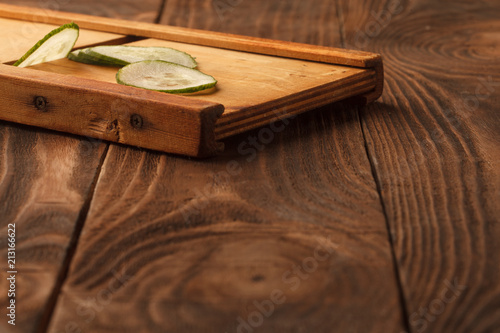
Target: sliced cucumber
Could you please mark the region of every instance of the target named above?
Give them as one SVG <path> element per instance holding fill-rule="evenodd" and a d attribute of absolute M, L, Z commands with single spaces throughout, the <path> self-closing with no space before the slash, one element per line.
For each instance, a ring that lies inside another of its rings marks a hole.
<path fill-rule="evenodd" d="M 197 70 L 180 65 L 160 60 L 147 60 L 130 64 L 120 69 L 116 75 L 117 82 L 121 84 L 130 86 L 170 93 L 192 93 L 214 87 L 217 82 L 212 76 L 203 73 Z"/>
<path fill-rule="evenodd" d="M 144 47 L 136 46 L 114 45 L 109 46 L 98 46 L 90 48 L 87 53 L 94 58 L 105 63 L 110 63 L 119 66 L 124 66 L 135 62 L 147 60 L 161 60 L 177 64 L 191 68 L 195 68 L 197 64 L 194 58 L 190 55 L 184 52 L 174 49 L 166 47 Z"/>
<path fill-rule="evenodd" d="M 87 64 L 106 66 L 117 66 L 115 64 L 98 59 L 89 54 L 89 48 L 84 48 L 86 49 L 80 49 L 69 53 L 67 57 L 71 60 Z"/>
<path fill-rule="evenodd" d="M 13 65 L 15 66 L 24 67 L 58 59 L 66 57 L 73 47 L 79 35 L 79 29 L 78 25 L 72 22 L 64 25 L 50 32 L 42 39 L 38 42 Z"/>

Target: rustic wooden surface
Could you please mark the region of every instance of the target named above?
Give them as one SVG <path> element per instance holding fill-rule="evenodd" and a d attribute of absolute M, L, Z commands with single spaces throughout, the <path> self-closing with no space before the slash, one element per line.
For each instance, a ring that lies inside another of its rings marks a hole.
<path fill-rule="evenodd" d="M 334 325 L 345 331 L 354 326 L 363 331 L 373 331 L 382 320 L 393 331 L 404 329 L 386 224 L 365 150 L 356 110 L 347 110 L 334 116 L 332 106 L 322 112 L 302 117 L 300 121 L 275 124 L 279 133 L 255 131 L 226 141 L 226 153 L 218 158 L 205 161 L 194 161 L 115 146 L 110 147 L 77 252 L 49 331 L 58 332 L 70 323 L 89 331 L 105 331 L 113 328 L 119 331 L 184 331 L 231 332 L 243 327 L 238 318 L 250 319 L 262 331 L 290 331 L 295 329 L 323 331 Z M 332 252 L 311 272 L 293 273 L 295 265 L 308 264 L 317 246 L 324 243 Z M 256 304 L 268 303 L 274 290 L 282 291 L 286 301 L 278 306 L 260 324 Z M 254 157 L 250 142 L 252 137 L 260 134 L 266 143 L 264 150 Z M 117 281 L 116 272 L 132 278 L 118 290 L 111 292 L 108 285 Z M 165 8 L 183 16 L 181 7 L 169 2 Z M 144 314 L 123 319 L 123 308 Z M 117 224 L 126 231 L 123 238 L 114 237 Z M 288 158 L 289 154 L 308 156 L 304 161 Z M 88 302 L 89 298 L 96 298 L 96 306 Z M 287 40 L 286 36 L 275 34 L 275 38 Z M 248 29 L 232 32 L 251 33 Z M 348 299 L 359 299 L 350 305 Z M 99 303 L 99 293 L 105 295 Z M 74 312 L 79 308 L 84 315 Z M 341 156 L 350 156 L 346 162 Z M 332 170 L 344 170 L 341 174 Z"/>
<path fill-rule="evenodd" d="M 367 107 L 338 104 L 226 140 L 226 151 L 220 158 L 198 161 L 114 145 L 91 144 L 84 139 L 33 130 L 10 124 L 2 124 L 2 224 L 18 220 L 25 231 L 18 231 L 23 283 L 48 286 L 37 293 L 18 297 L 27 301 L 29 311 L 18 315 L 24 321 L 18 332 L 73 332 L 235 332 L 281 332 L 497 332 L 500 325 L 500 248 L 498 244 L 500 207 L 500 120 L 497 115 L 500 93 L 498 1 L 456 2 L 358 0 L 344 1 L 259 1 L 195 1 L 167 0 L 157 17 L 161 23 L 331 46 L 341 46 L 378 52 L 384 56 L 386 87 L 381 100 Z M 72 203 L 58 206 L 50 197 L 49 192 Z M 76 249 L 69 239 L 74 230 L 79 237 Z M 111 12 L 117 13 L 116 3 L 108 2 Z M 0 328 L 16 332 L 3 321 Z M 78 199 L 72 200 L 68 193 L 76 193 Z M 63 215 L 64 227 L 56 221 Z"/>
<path fill-rule="evenodd" d="M 343 1 L 345 43 L 383 53 L 385 62 L 386 90 L 381 102 L 361 110 L 360 116 L 368 150 L 390 230 L 409 326 L 415 332 L 500 332 L 500 247 L 498 241 L 500 234 L 500 119 L 498 115 L 500 100 L 500 22 L 498 18 L 500 5 L 499 1 L 457 2 L 421 1 L 402 2 L 386 14 L 388 23 L 384 29 L 373 30 L 374 38 L 368 37 L 375 18 L 363 8 L 372 8 L 375 13 L 391 10 L 390 1 Z M 358 33 L 360 28 L 366 37 Z"/>
<path fill-rule="evenodd" d="M 32 129 L 2 122 L 0 133 L 2 151 L 0 172 L 1 176 L 1 200 L 0 213 L 2 225 L 2 232 L 7 232 L 7 223 L 15 223 L 17 232 L 16 253 L 17 281 L 17 305 L 18 313 L 15 330 L 5 321 L 0 322 L 0 331 L 5 332 L 33 332 L 49 318 L 54 299 L 53 295 L 61 278 L 61 270 L 67 265 L 66 254 L 72 244 L 75 227 L 83 223 L 97 171 L 99 161 L 105 148 L 104 144 Z M 0 242 L 3 254 L 6 254 L 7 240 L 4 236 Z M 3 277 L 0 284 L 2 290 L 8 290 L 7 280 Z M 2 297 L 2 307 L 7 306 L 7 298 Z M 1 265 L 4 273 L 7 269 L 7 261 Z"/>

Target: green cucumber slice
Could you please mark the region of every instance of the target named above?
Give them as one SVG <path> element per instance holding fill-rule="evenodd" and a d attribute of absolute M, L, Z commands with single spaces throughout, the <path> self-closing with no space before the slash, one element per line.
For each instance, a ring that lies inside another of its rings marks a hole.
<path fill-rule="evenodd" d="M 58 59 L 66 57 L 73 47 L 79 35 L 79 26 L 73 22 L 71 23 L 65 24 L 47 34 L 44 38 L 39 41 L 25 54 L 13 65 L 15 66 L 24 67 Z"/>
<path fill-rule="evenodd" d="M 160 60 L 147 60 L 130 64 L 120 69 L 116 75 L 117 82 L 124 85 L 170 93 L 192 93 L 214 87 L 217 82 L 212 76 L 203 73 L 197 70 L 180 65 Z"/>
<path fill-rule="evenodd" d="M 197 64 L 194 58 L 190 55 L 184 52 L 174 49 L 166 47 L 145 47 L 137 46 L 115 45 L 111 45 L 109 46 L 99 46 L 93 47 L 88 50 L 88 54 L 94 58 L 107 63 L 111 63 L 117 66 L 124 66 L 136 62 L 147 60 L 161 60 L 177 64 L 191 68 L 195 68 Z"/>
<path fill-rule="evenodd" d="M 98 59 L 89 54 L 89 48 L 84 48 L 86 49 L 81 49 L 70 52 L 67 56 L 70 60 L 87 64 L 95 65 L 108 66 L 117 66 L 115 64 Z"/>

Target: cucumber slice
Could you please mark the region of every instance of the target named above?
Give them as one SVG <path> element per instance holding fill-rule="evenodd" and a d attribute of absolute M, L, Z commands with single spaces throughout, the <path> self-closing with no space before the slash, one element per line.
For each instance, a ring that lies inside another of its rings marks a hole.
<path fill-rule="evenodd" d="M 76 50 L 68 54 L 67 58 L 73 61 L 84 63 L 87 64 L 106 66 L 117 66 L 115 64 L 98 59 L 89 54 L 89 48 L 85 48 L 85 49 Z"/>
<path fill-rule="evenodd" d="M 212 76 L 203 73 L 197 70 L 180 65 L 160 60 L 147 60 L 130 64 L 120 69 L 116 75 L 117 82 L 124 85 L 170 93 L 192 93 L 214 87 L 217 82 Z"/>
<path fill-rule="evenodd" d="M 197 64 L 194 58 L 190 55 L 184 52 L 174 49 L 166 47 L 146 47 L 119 45 L 114 45 L 110 46 L 99 46 L 93 47 L 88 50 L 88 54 L 94 58 L 107 63 L 111 63 L 117 66 L 124 66 L 135 62 L 147 60 L 161 60 L 185 66 L 191 68 L 195 68 Z"/>
<path fill-rule="evenodd" d="M 66 57 L 73 47 L 79 35 L 79 29 L 78 25 L 72 22 L 64 25 L 50 32 L 42 39 L 38 42 L 13 65 L 15 66 L 24 67 L 58 59 Z"/>

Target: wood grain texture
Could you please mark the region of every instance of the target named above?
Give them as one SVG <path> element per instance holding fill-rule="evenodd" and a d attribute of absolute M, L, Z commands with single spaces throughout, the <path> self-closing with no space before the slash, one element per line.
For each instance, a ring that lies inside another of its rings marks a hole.
<path fill-rule="evenodd" d="M 35 332 L 47 320 L 45 310 L 50 308 L 50 298 L 58 279 L 75 226 L 94 179 L 99 159 L 103 152 L 104 145 L 94 141 L 81 140 L 73 137 L 64 137 L 2 122 L 0 132 L 1 151 L 0 164 L 0 210 L 1 232 L 7 236 L 7 225 L 12 223 L 16 225 L 16 268 L 18 272 L 16 282 L 16 298 L 17 314 L 15 327 L 8 324 L 6 319 L 0 322 L 0 331 L 5 332 Z M 0 286 L 7 296 L 8 285 L 4 274 L 7 270 L 7 259 L 1 265 L 2 275 Z M 0 242 L 2 257 L 7 258 L 7 237 L 1 237 Z M 3 296 L 0 303 L 3 308 L 7 307 L 8 298 Z"/>
<path fill-rule="evenodd" d="M 217 159 L 197 161 L 112 145 L 106 158 L 80 241 L 48 332 L 59 332 L 72 325 L 85 331 L 102 332 L 113 330 L 123 332 L 233 332 L 238 331 L 283 332 L 331 332 L 333 328 L 341 332 L 377 332 L 382 325 L 387 331 L 398 332 L 405 329 L 385 219 L 367 158 L 357 110 L 341 104 L 326 106 L 321 110 L 225 140 L 227 150 Z M 334 46 L 338 45 L 335 7 L 321 6 L 311 10 L 328 10 L 321 25 L 295 26 L 300 31 L 299 41 Z M 255 17 L 269 8 L 269 2 L 255 0 L 246 15 Z M 274 8 L 276 24 L 290 15 L 290 7 Z M 252 28 L 244 25 L 233 33 L 255 34 L 260 28 L 257 20 Z M 166 9 L 183 16 L 183 5 L 169 2 Z M 267 37 L 289 39 L 289 33 L 276 32 Z M 204 8 L 211 5 L 210 1 L 196 3 Z M 192 19 L 187 26 L 194 26 L 200 19 Z M 215 18 L 205 15 L 207 22 Z M 320 40 L 308 36 L 323 36 Z"/>
<path fill-rule="evenodd" d="M 45 10 L 65 11 L 68 12 L 123 19 L 135 21 L 150 22 L 154 22 L 158 19 L 158 15 L 161 8 L 163 0 L 144 0 L 139 2 L 132 0 L 86 0 L 85 2 L 72 0 L 1 0 L 0 3 L 37 8 Z"/>
<path fill-rule="evenodd" d="M 347 44 L 383 54 L 385 62 L 386 89 L 380 103 L 367 107 L 361 114 L 367 145 L 391 231 L 411 332 L 497 332 L 500 325 L 500 275 L 498 263 L 500 259 L 499 236 L 500 200 L 500 120 L 498 113 L 500 94 L 499 3 L 494 1 L 465 2 L 436 2 L 422 1 L 397 2 L 383 1 L 344 1 L 342 7 Z"/>
<path fill-rule="evenodd" d="M 201 330 L 211 332 L 237 332 L 240 317 L 249 320 L 263 332 L 290 332 L 297 329 L 328 333 L 334 325 L 342 331 L 376 331 L 381 322 L 392 331 L 403 329 L 401 315 L 384 220 L 364 152 L 358 150 L 363 143 L 355 114 L 345 112 L 333 117 L 330 109 L 291 124 L 255 158 L 251 153 L 240 154 L 237 147 L 249 138 L 242 136 L 230 142 L 224 156 L 208 161 L 193 161 L 115 146 L 110 148 L 74 261 L 55 313 L 49 332 L 58 332 L 72 322 L 84 331 L 101 332 L 108 331 L 189 332 Z M 281 291 L 286 300 L 260 322 L 257 305 L 269 301 L 274 290 Z M 320 252 L 325 261 L 314 260 L 318 244 L 325 244 L 333 253 Z M 308 271 L 296 273 L 296 265 L 305 265 Z M 350 159 L 330 159 L 335 152 Z M 304 159 L 288 158 L 291 153 Z M 359 130 L 355 138 L 353 128 Z"/>
<path fill-rule="evenodd" d="M 271 38 L 279 38 L 280 40 L 318 45 L 340 47 L 341 36 L 339 27 L 338 14 L 335 2 L 329 1 L 314 0 L 309 2 L 297 1 L 272 1 L 264 2 L 217 0 L 212 1 L 180 0 L 168 0 L 164 8 L 160 23 L 171 25 L 228 33 L 241 34 L 254 37 Z M 322 28 L 314 28 L 320 24 Z"/>

